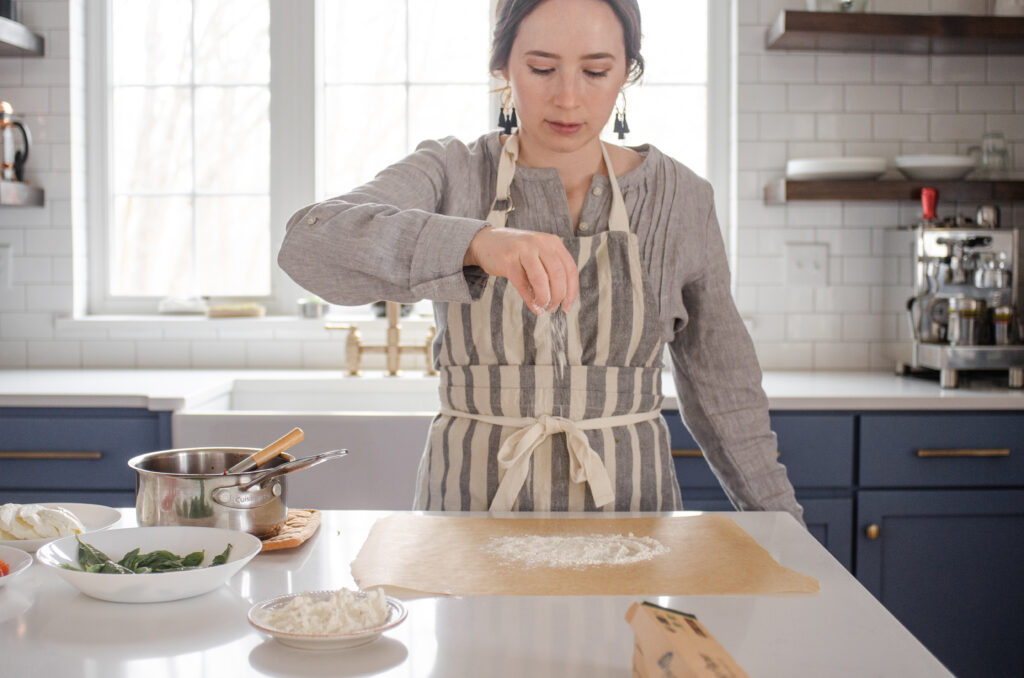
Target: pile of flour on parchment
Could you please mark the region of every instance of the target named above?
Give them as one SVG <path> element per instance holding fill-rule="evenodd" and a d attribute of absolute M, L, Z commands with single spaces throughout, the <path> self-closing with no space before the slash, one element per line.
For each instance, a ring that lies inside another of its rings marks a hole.
<path fill-rule="evenodd" d="M 546 567 L 576 569 L 602 565 L 625 565 L 649 560 L 669 552 L 668 548 L 653 538 L 635 536 L 631 532 L 626 536 L 618 535 L 549 536 L 531 535 L 497 537 L 490 539 L 484 550 L 505 563 L 528 567 Z"/>

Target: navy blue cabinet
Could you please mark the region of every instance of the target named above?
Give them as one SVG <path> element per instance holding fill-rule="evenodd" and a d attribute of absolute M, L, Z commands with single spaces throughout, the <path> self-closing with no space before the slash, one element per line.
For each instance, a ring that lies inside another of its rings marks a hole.
<path fill-rule="evenodd" d="M 140 453 L 170 448 L 170 413 L 124 408 L 0 408 L 0 502 L 76 501 L 117 506 L 134 505 L 134 474 L 127 465 L 128 459 Z"/>
<path fill-rule="evenodd" d="M 861 490 L 858 497 L 857 576 L 867 589 L 958 677 L 1024 676 L 1024 586 L 1020 583 L 1024 556 L 1024 490 Z"/>

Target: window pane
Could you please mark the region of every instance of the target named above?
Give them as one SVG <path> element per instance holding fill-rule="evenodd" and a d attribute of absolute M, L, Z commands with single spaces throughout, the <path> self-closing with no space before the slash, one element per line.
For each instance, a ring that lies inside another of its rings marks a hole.
<path fill-rule="evenodd" d="M 214 296 L 265 295 L 270 293 L 270 248 L 269 199 L 248 197 L 201 197 L 196 199 L 196 230 L 199 288 L 202 294 Z"/>
<path fill-rule="evenodd" d="M 701 176 L 707 176 L 707 130 L 706 88 L 702 86 L 648 86 L 627 89 L 628 104 L 627 117 L 631 131 L 621 143 L 610 131 L 611 124 L 606 129 L 606 139 L 632 146 L 650 142 L 663 152 L 681 162 Z"/>
<path fill-rule="evenodd" d="M 675 0 L 671 2 L 645 2 L 642 7 L 643 41 L 640 49 L 646 63 L 644 83 L 705 83 L 707 78 L 707 55 L 708 47 L 707 4 L 710 0 Z"/>
<path fill-rule="evenodd" d="M 196 83 L 230 83 L 265 84 L 269 82 L 270 65 L 269 44 L 269 3 L 265 0 L 194 0 L 196 58 L 195 79 Z"/>
<path fill-rule="evenodd" d="M 116 84 L 179 84 L 188 82 L 191 71 L 190 35 L 192 3 L 187 0 L 168 2 L 164 0 L 112 0 L 111 42 L 112 50 L 112 81 Z"/>
<path fill-rule="evenodd" d="M 451 135 L 468 142 L 489 130 L 486 124 L 488 109 L 488 87 L 484 85 L 440 85 L 436 86 L 411 86 L 409 92 L 409 115 L 410 139 L 415 143 L 425 139 L 435 139 Z"/>
<path fill-rule="evenodd" d="M 323 11 L 324 79 L 327 84 L 350 83 L 393 83 L 404 82 L 406 78 L 406 0 L 400 0 L 325 0 Z"/>
<path fill-rule="evenodd" d="M 342 86 L 325 88 L 324 140 L 320 145 L 322 155 L 326 195 L 339 195 L 370 180 L 383 168 L 399 160 L 407 154 L 406 116 L 406 95 L 404 86 Z"/>
<path fill-rule="evenodd" d="M 462 83 L 486 83 L 488 76 L 490 3 L 480 0 L 410 0 L 410 81 L 429 83 L 457 82 Z"/>
<path fill-rule="evenodd" d="M 268 87 L 196 87 L 196 191 L 200 193 L 267 193 L 269 189 L 269 147 L 270 141 L 269 100 L 270 96 Z"/>
<path fill-rule="evenodd" d="M 189 192 L 192 186 L 192 132 L 189 89 L 182 87 L 128 87 L 115 89 L 113 95 L 112 127 L 113 177 L 114 192 L 120 194 L 132 192 L 160 193 Z"/>
<path fill-rule="evenodd" d="M 191 275 L 193 268 L 192 245 L 192 208 L 190 199 L 177 197 L 124 197 L 115 199 L 115 230 L 110 265 L 110 286 L 112 294 L 139 296 L 189 295 L 194 293 Z"/>

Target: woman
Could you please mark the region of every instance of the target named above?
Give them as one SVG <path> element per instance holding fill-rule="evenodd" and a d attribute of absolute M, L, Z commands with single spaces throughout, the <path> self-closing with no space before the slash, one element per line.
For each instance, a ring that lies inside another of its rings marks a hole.
<path fill-rule="evenodd" d="M 637 0 L 508 0 L 500 10 L 492 47 L 491 70 L 505 79 L 519 126 L 515 134 L 489 133 L 467 146 L 452 138 L 421 144 L 416 152 L 349 194 L 301 209 L 290 221 L 278 262 L 299 284 L 332 302 L 355 305 L 383 298 L 404 302 L 432 299 L 438 333 L 433 354 L 440 376 L 441 413 L 434 419 L 420 468 L 415 508 L 434 510 L 674 510 L 682 507 L 664 420 L 660 416 L 663 347 L 668 343 L 684 419 L 733 503 L 740 509 L 786 510 L 802 521 L 802 511 L 777 456 L 755 353 L 730 296 L 727 264 L 708 183 L 650 145 L 633 149 L 601 144 L 599 137 L 623 86 L 643 73 Z"/>

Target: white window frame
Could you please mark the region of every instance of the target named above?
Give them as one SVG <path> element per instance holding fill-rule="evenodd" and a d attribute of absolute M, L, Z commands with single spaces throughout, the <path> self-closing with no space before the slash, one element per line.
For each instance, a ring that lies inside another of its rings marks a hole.
<path fill-rule="evenodd" d="M 320 101 L 320 52 L 324 37 L 319 0 L 270 0 L 270 181 L 271 295 L 244 299 L 265 304 L 269 315 L 295 316 L 295 301 L 307 294 L 276 265 L 276 256 L 289 218 L 298 208 L 314 202 L 319 192 L 321 154 L 315 139 L 321 138 Z M 87 155 L 85 185 L 87 200 L 85 315 L 153 315 L 159 301 L 151 297 L 114 297 L 108 293 L 110 199 L 110 110 L 109 65 L 110 0 L 92 0 L 86 4 L 86 86 L 85 90 Z M 715 187 L 716 211 L 728 251 L 732 252 L 735 240 L 731 225 L 736 222 L 732 197 L 735 189 L 735 118 L 732 103 L 735 99 L 734 29 L 735 1 L 708 0 L 707 158 L 709 179 Z M 497 116 L 497 99 L 491 96 L 491 119 Z M 488 0 L 493 15 L 497 0 Z"/>

